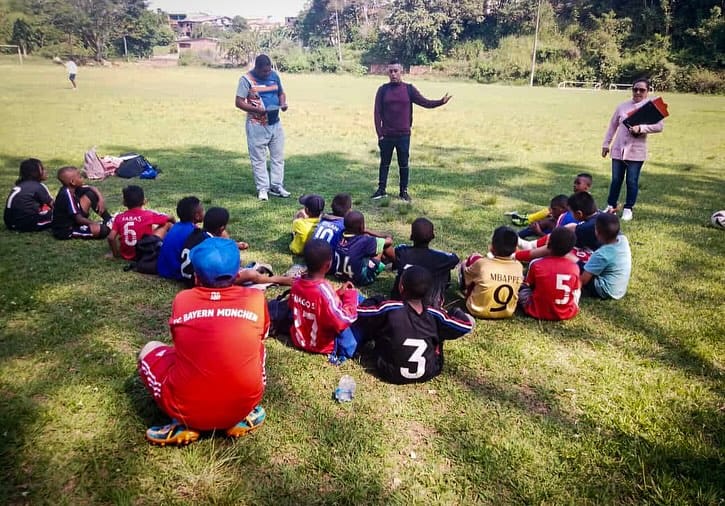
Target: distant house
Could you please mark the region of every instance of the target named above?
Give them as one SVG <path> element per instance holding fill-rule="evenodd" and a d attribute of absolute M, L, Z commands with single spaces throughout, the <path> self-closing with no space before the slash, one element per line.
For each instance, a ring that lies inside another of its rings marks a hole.
<path fill-rule="evenodd" d="M 246 18 L 248 29 L 261 32 L 269 32 L 277 28 L 286 27 L 286 20 L 280 20 L 267 16 L 269 17 L 255 18 Z"/>
<path fill-rule="evenodd" d="M 180 37 L 177 41 L 177 46 L 179 55 L 182 55 L 186 53 L 202 53 L 219 54 L 221 51 L 221 47 L 218 39 L 214 38 L 200 38 L 194 39 L 187 37 Z"/>
<path fill-rule="evenodd" d="M 204 13 L 193 13 L 189 14 L 181 13 L 172 13 L 168 15 L 170 27 L 172 28 L 178 37 L 190 37 L 196 28 L 203 26 L 211 26 L 223 29 L 228 29 L 232 24 L 232 18 L 227 16 L 215 16 Z"/>

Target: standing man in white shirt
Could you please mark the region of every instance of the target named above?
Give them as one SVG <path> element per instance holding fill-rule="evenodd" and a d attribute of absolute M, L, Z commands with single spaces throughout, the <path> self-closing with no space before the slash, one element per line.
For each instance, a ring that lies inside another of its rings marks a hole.
<path fill-rule="evenodd" d="M 76 90 L 77 86 L 75 80 L 77 73 L 78 69 L 76 64 L 71 58 L 66 62 L 65 66 L 68 73 L 69 79 L 71 83 L 74 90 Z"/>

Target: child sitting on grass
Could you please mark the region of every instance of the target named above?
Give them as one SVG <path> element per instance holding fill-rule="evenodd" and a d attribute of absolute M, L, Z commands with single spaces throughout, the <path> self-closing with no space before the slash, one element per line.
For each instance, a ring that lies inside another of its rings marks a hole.
<path fill-rule="evenodd" d="M 312 238 L 317 239 L 323 239 L 329 243 L 334 252 L 344 232 L 344 217 L 350 211 L 352 204 L 352 200 L 350 195 L 346 193 L 339 193 L 333 199 L 331 205 L 332 215 L 324 214 L 320 216 L 320 220 L 313 232 Z"/>
<path fill-rule="evenodd" d="M 503 226 L 496 229 L 493 234 L 490 249 L 490 253 L 484 256 L 478 253 L 471 254 L 461 266 L 459 273 L 459 283 L 465 296 L 467 310 L 476 317 L 496 319 L 512 317 L 516 308 L 519 289 L 523 280 L 523 268 L 521 263 L 510 257 L 515 253 L 518 237 L 515 231 L 508 227 Z"/>
<path fill-rule="evenodd" d="M 310 195 L 304 195 L 299 198 L 299 203 L 305 207 L 297 213 L 292 223 L 292 240 L 289 247 L 291 252 L 296 255 L 301 255 L 305 244 L 311 236 L 320 219 L 325 203 L 324 198 L 318 195 L 312 194 Z"/>
<path fill-rule="evenodd" d="M 181 275 L 187 286 L 194 286 L 194 267 L 190 259 L 193 249 L 207 239 L 213 237 L 229 238 L 227 227 L 230 216 L 227 208 L 211 207 L 204 213 L 203 228 L 195 228 L 184 243 L 180 258 L 181 266 Z M 254 268 L 241 268 L 235 280 L 235 284 L 247 286 L 259 284 L 267 286 L 271 284 L 292 285 L 293 278 L 272 275 L 271 268 L 264 264 L 259 264 Z M 248 249 L 249 245 L 245 242 L 234 241 L 240 251 Z"/>
<path fill-rule="evenodd" d="M 631 252 L 627 237 L 620 233 L 620 224 L 619 219 L 615 214 L 601 213 L 596 217 L 595 230 L 597 238 L 602 244 L 591 256 L 583 268 L 581 275 L 582 291 L 585 295 L 597 297 L 603 299 L 621 299 L 626 293 L 631 273 Z"/>
<path fill-rule="evenodd" d="M 335 252 L 332 272 L 338 277 L 344 280 L 351 280 L 357 286 L 365 286 L 373 283 L 379 273 L 383 271 L 385 266 L 382 260 L 384 252 L 388 249 L 386 257 L 392 256 L 392 240 L 391 236 L 379 237 L 373 236 L 370 232 L 366 233 L 364 215 L 357 211 L 349 211 L 344 218 L 345 230 Z"/>
<path fill-rule="evenodd" d="M 353 326 L 355 333 L 360 336 L 360 340 L 374 339 L 375 345 L 374 351 L 378 373 L 385 380 L 395 384 L 399 384 L 428 381 L 441 373 L 443 366 L 443 344 L 445 340 L 455 339 L 471 331 L 474 326 L 474 319 L 459 308 L 452 309 L 450 316 L 445 310 L 431 307 L 424 303 L 424 299 L 431 289 L 433 282 L 433 277 L 424 267 L 413 265 L 403 271 L 400 282 L 400 291 L 403 301 L 366 299 L 358 308 L 358 320 Z"/>
<path fill-rule="evenodd" d="M 138 241 L 146 235 L 153 234 L 162 240 L 175 221 L 173 217 L 155 211 L 143 209 L 146 202 L 143 188 L 136 185 L 129 185 L 122 190 L 123 204 L 129 209 L 115 216 L 108 239 L 111 255 L 116 258 L 120 257 L 133 262 L 136 258 L 136 251 L 135 247 Z"/>
<path fill-rule="evenodd" d="M 335 290 L 325 277 L 332 261 L 332 251 L 329 244 L 321 239 L 311 239 L 302 250 L 307 268 L 307 273 L 293 281 L 289 301 L 293 322 L 289 332 L 294 346 L 309 352 L 352 356 L 354 348 L 342 354 L 339 344 L 350 342 L 354 338 L 349 328 L 357 317 L 358 292 L 349 280 L 340 289 Z"/>
<path fill-rule="evenodd" d="M 66 166 L 58 170 L 57 177 L 63 186 L 59 191 L 55 201 L 52 225 L 52 232 L 55 238 L 63 240 L 72 238 L 95 239 L 105 238 L 109 235 L 112 217 L 105 208 L 104 198 L 98 189 L 84 184 L 84 180 L 77 168 L 72 166 Z M 89 219 L 91 209 L 105 221 L 100 224 Z"/>
<path fill-rule="evenodd" d="M 575 219 L 575 223 L 571 223 L 565 226 L 574 230 L 576 238 L 576 242 L 573 254 L 577 256 L 580 267 L 588 260 L 592 252 L 599 248 L 601 244 L 595 235 L 595 224 L 597 217 L 600 213 L 591 194 L 583 192 L 571 195 L 568 200 L 569 210 Z M 521 249 L 515 253 L 516 259 L 523 262 L 528 262 L 534 259 L 549 255 L 550 251 L 547 247 L 548 235 L 535 241 L 529 241 L 519 240 L 518 245 Z"/>
<path fill-rule="evenodd" d="M 526 278 L 519 293 L 519 305 L 525 313 L 533 318 L 556 321 L 570 319 L 577 315 L 579 308 L 580 286 L 579 269 L 574 259 L 568 256 L 577 240 L 572 229 L 564 227 L 558 227 L 549 235 L 548 248 L 552 255 L 534 260 L 530 264 Z"/>
<path fill-rule="evenodd" d="M 6 227 L 10 230 L 21 232 L 31 232 L 43 230 L 51 227 L 54 201 L 48 189 L 43 183 L 48 177 L 41 161 L 37 159 L 31 158 L 20 163 L 19 176 L 7 199 L 4 214 L 4 220 Z"/>
<path fill-rule="evenodd" d="M 179 221 L 173 225 L 167 234 L 161 247 L 157 263 L 157 271 L 160 276 L 168 279 L 183 280 L 181 272 L 181 252 L 187 239 L 196 228 L 196 224 L 202 222 L 204 215 L 204 209 L 199 199 L 194 196 L 188 196 L 179 200 L 176 209 Z"/>
<path fill-rule="evenodd" d="M 260 404 L 265 388 L 265 353 L 264 342 L 270 323 L 266 302 L 262 291 L 233 285 L 240 267 L 238 247 L 231 239 L 209 238 L 193 249 L 190 257 L 197 281 L 197 287 L 179 292 L 174 299 L 169 324 L 174 346 L 157 341 L 148 342 L 139 353 L 138 369 L 142 380 L 158 405 L 173 420 L 168 425 L 151 427 L 146 432 L 146 440 L 161 445 L 182 445 L 198 440 L 201 431 L 222 430 L 230 437 L 242 436 L 264 424 L 266 413 Z"/>
<path fill-rule="evenodd" d="M 426 295 L 425 300 L 426 306 L 441 307 L 444 303 L 446 291 L 450 284 L 450 271 L 458 265 L 459 259 L 456 254 L 432 249 L 428 246 L 435 237 L 433 222 L 423 217 L 415 219 L 411 225 L 411 233 L 410 240 L 414 242 L 412 246 L 403 244 L 394 248 L 392 261 L 393 267 L 397 272 L 391 295 L 392 299 L 401 300 L 401 294 L 399 285 L 403 272 L 412 265 L 417 265 L 425 268 L 431 273 L 433 280 L 430 293 Z"/>
<path fill-rule="evenodd" d="M 551 213 L 551 208 L 545 208 L 525 216 L 519 215 L 516 211 L 504 213 L 511 217 L 512 223 L 516 226 L 526 226 L 547 218 Z M 590 192 L 593 182 L 592 174 L 584 173 L 580 173 L 575 178 L 573 185 L 573 193 Z M 556 226 L 562 226 L 572 222 L 571 216 L 567 217 L 564 213 L 563 223 L 556 223 Z"/>
<path fill-rule="evenodd" d="M 541 237 L 549 234 L 558 225 L 559 220 L 564 221 L 563 216 L 568 210 L 567 203 L 568 197 L 564 194 L 555 196 L 550 202 L 549 214 L 546 218 L 533 222 L 528 226 L 518 232 L 518 236 L 524 239 L 531 236 Z"/>

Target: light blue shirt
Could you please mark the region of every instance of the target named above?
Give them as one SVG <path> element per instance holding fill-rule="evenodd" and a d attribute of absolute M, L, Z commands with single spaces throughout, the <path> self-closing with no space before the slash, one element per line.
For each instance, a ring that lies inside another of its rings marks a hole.
<path fill-rule="evenodd" d="M 626 293 L 631 273 L 631 250 L 626 236 L 619 235 L 615 243 L 603 245 L 595 251 L 584 266 L 584 270 L 594 275 L 594 287 L 598 294 L 604 298 L 621 299 Z"/>

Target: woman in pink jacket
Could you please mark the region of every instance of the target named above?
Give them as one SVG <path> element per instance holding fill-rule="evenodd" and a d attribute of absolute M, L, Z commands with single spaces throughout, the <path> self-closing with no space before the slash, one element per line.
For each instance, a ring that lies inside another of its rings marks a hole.
<path fill-rule="evenodd" d="M 633 218 L 632 210 L 636 202 L 638 191 L 638 182 L 641 169 L 647 155 L 647 134 L 661 132 L 663 128 L 663 121 L 648 125 L 643 124 L 628 128 L 621 123 L 627 117 L 629 112 L 645 104 L 648 96 L 650 84 L 647 79 L 637 79 L 632 86 L 633 98 L 619 105 L 614 112 L 605 135 L 602 147 L 602 158 L 610 154 L 612 159 L 612 175 L 607 204 L 607 213 L 616 209 L 622 184 L 626 179 L 626 199 L 622 215 L 622 221 L 629 221 Z"/>

